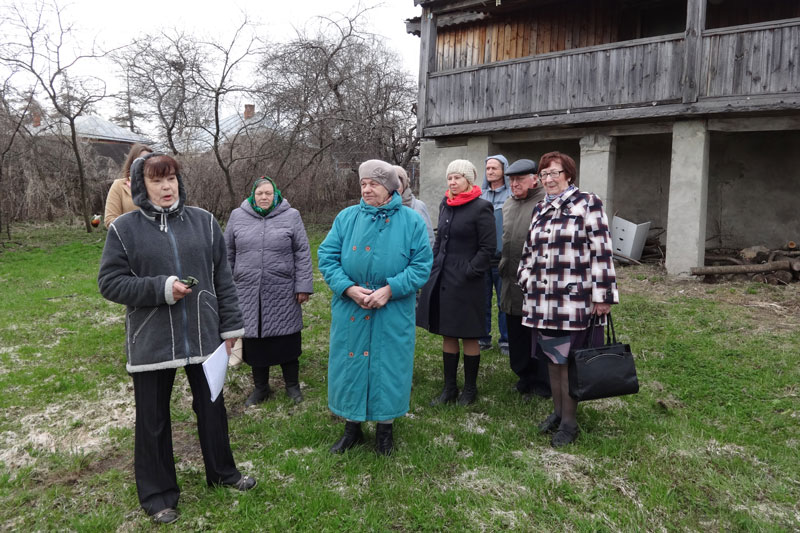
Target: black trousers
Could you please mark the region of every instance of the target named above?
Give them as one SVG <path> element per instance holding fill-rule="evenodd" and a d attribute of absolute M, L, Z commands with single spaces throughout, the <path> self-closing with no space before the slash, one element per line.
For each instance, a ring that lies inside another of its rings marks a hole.
<path fill-rule="evenodd" d="M 519 378 L 516 387 L 521 393 L 534 393 L 540 396 L 548 397 L 551 393 L 546 358 L 543 353 L 534 354 L 533 348 L 539 349 L 533 345 L 532 338 L 533 329 L 522 325 L 522 316 L 508 314 L 507 323 L 509 347 L 509 360 L 511 369 Z"/>
<path fill-rule="evenodd" d="M 134 466 L 138 497 L 142 507 L 150 516 L 165 508 L 177 506 L 180 490 L 178 486 L 173 455 L 170 410 L 170 400 L 176 369 L 164 369 L 153 371 L 132 373 L 134 388 L 136 412 Z M 236 468 L 229 442 L 227 416 L 222 392 L 214 402 L 210 402 L 210 391 L 201 364 L 184 366 L 193 396 L 192 406 L 197 418 L 198 433 L 206 472 L 206 480 L 209 485 L 235 483 L 242 477 Z"/>

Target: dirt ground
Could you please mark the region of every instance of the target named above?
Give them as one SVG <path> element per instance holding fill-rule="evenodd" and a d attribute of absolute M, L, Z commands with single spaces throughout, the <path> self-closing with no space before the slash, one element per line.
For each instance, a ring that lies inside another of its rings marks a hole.
<path fill-rule="evenodd" d="M 752 280 L 705 280 L 703 276 L 693 276 L 689 278 L 668 277 L 664 269 L 659 265 L 644 264 L 632 266 L 617 266 L 618 285 L 623 302 L 625 294 L 636 294 L 649 297 L 657 301 L 674 301 L 679 298 L 702 299 L 741 307 L 747 311 L 748 318 L 753 321 L 761 332 L 783 332 L 800 328 L 800 282 L 774 286 L 756 282 Z"/>

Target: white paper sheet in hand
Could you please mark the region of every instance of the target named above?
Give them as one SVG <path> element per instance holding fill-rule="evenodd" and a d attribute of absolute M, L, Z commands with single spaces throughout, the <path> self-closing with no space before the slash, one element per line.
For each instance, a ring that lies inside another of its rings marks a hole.
<path fill-rule="evenodd" d="M 214 402 L 222 390 L 225 380 L 228 363 L 228 356 L 224 340 L 222 343 L 208 359 L 202 363 L 203 368 L 209 387 L 211 394 L 211 401 Z"/>

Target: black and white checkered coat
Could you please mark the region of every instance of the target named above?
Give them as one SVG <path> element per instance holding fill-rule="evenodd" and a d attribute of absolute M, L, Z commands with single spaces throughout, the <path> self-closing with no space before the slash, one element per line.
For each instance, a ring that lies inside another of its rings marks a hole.
<path fill-rule="evenodd" d="M 523 291 L 523 325 L 540 329 L 581 330 L 588 327 L 592 303 L 618 303 L 619 299 L 613 262 L 613 248 L 606 215 L 600 199 L 593 194 L 574 189 L 549 203 L 544 200 L 534 208 L 530 228 L 518 270 L 518 282 Z"/>

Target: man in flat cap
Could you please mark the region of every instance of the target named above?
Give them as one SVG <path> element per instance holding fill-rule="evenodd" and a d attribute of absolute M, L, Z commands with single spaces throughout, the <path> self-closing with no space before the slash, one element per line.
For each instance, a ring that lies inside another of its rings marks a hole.
<path fill-rule="evenodd" d="M 503 219 L 502 254 L 498 269 L 502 281 L 499 307 L 507 316 L 510 367 L 519 378 L 515 387 L 526 399 L 530 399 L 532 394 L 544 397 L 550 397 L 550 387 L 546 361 L 542 353 L 537 355 L 534 359 L 532 351 L 531 329 L 522 325 L 522 291 L 517 284 L 517 271 L 521 258 L 523 246 L 528 235 L 533 209 L 546 194 L 536 178 L 537 164 L 529 159 L 519 159 L 506 168 L 506 175 L 510 185 L 511 195 L 504 203 L 502 209 Z"/>

